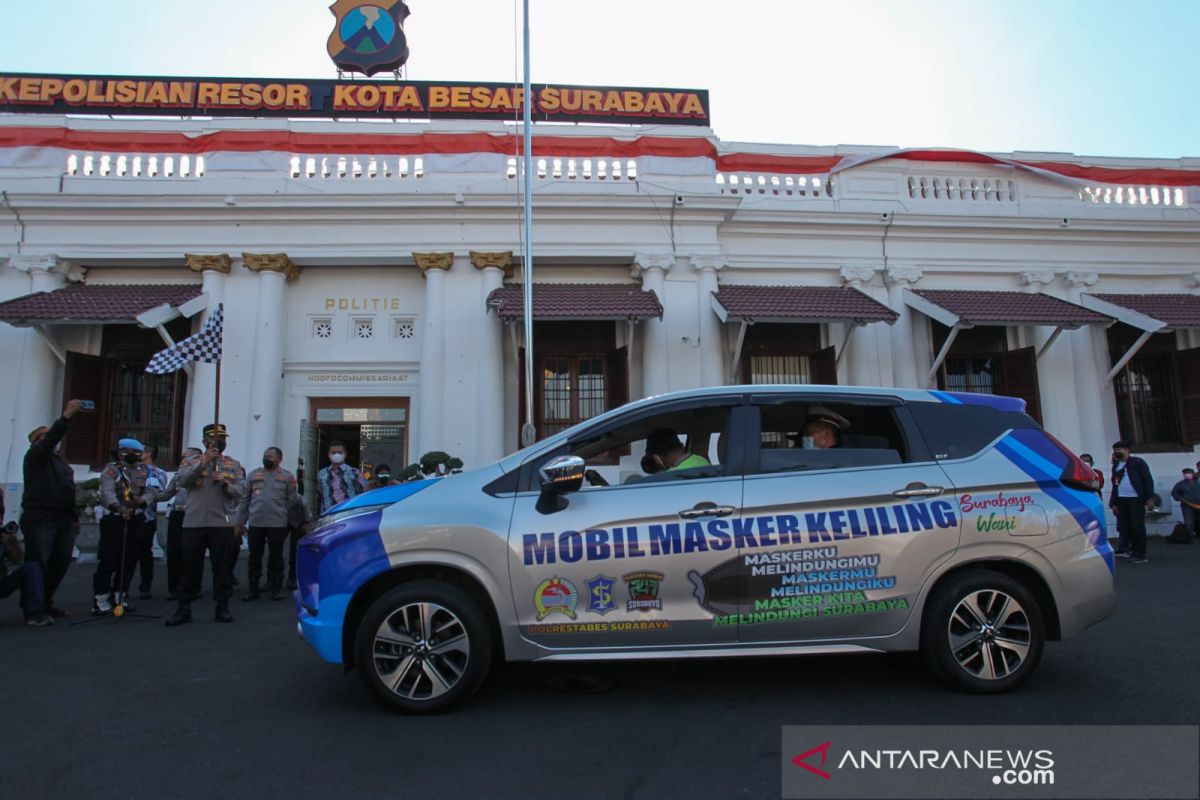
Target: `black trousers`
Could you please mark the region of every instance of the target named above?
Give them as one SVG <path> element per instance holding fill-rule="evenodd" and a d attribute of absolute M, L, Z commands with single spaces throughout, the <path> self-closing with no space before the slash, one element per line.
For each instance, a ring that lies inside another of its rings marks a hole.
<path fill-rule="evenodd" d="M 146 520 L 142 534 L 142 545 L 138 555 L 139 589 L 144 592 L 150 592 L 154 575 L 154 564 L 153 547 L 157 531 L 157 520 Z"/>
<path fill-rule="evenodd" d="M 248 530 L 249 544 L 248 575 L 250 591 L 254 591 L 258 589 L 262 573 L 263 548 L 267 548 L 267 589 L 275 592 L 282 588 L 284 563 L 283 546 L 288 534 L 288 527 L 250 527 Z"/>
<path fill-rule="evenodd" d="M 177 594 L 179 587 L 182 571 L 182 560 L 183 522 L 186 513 L 182 510 L 172 510 L 168 519 L 166 555 L 168 593 Z"/>
<path fill-rule="evenodd" d="M 52 605 L 56 591 L 72 562 L 74 544 L 78 530 L 76 520 L 66 516 L 44 517 L 23 514 L 20 519 L 20 526 L 25 537 L 25 563 L 36 563 L 41 566 L 44 577 L 45 602 L 48 607 Z"/>
<path fill-rule="evenodd" d="M 128 592 L 142 547 L 142 537 L 145 526 L 144 516 L 140 512 L 126 520 L 119 514 L 109 514 L 101 519 L 97 567 L 93 576 L 93 594 L 104 595 L 115 592 Z"/>
<path fill-rule="evenodd" d="M 297 545 L 299 539 L 303 537 L 304 533 L 300 527 L 294 526 L 289 526 L 288 531 L 288 542 L 289 546 L 288 565 L 288 583 L 293 585 L 296 581 L 296 567 Z"/>
<path fill-rule="evenodd" d="M 1116 507 L 1117 526 L 1122 538 L 1127 541 L 1131 555 L 1135 557 L 1145 557 L 1147 548 L 1147 534 L 1145 524 L 1145 517 L 1146 511 L 1144 503 L 1137 498 L 1122 498 L 1118 497 Z"/>
<path fill-rule="evenodd" d="M 180 601 L 189 602 L 198 595 L 203 576 L 205 550 L 209 550 L 211 567 L 213 572 L 212 585 L 214 599 L 218 601 L 228 600 L 232 593 L 232 575 L 230 553 L 236 545 L 233 527 L 182 528 L 182 569 L 178 593 Z"/>

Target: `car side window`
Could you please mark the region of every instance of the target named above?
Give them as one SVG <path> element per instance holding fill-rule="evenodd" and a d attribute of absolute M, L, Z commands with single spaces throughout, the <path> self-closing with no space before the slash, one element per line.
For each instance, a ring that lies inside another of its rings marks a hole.
<path fill-rule="evenodd" d="M 642 413 L 581 434 L 562 447 L 540 457 L 531 464 L 529 489 L 536 488 L 537 468 L 550 457 L 567 454 L 582 457 L 590 465 L 583 490 L 594 488 L 720 477 L 730 474 L 732 455 L 730 448 L 732 412 L 739 401 L 723 398 L 718 401 L 677 406 L 658 412 Z"/>
<path fill-rule="evenodd" d="M 822 470 L 845 469 L 903 464 L 913 460 L 913 452 L 897 414 L 900 405 L 875 402 L 856 402 L 845 399 L 796 398 L 780 401 L 756 402 L 759 422 L 758 459 L 749 472 L 761 474 Z"/>
<path fill-rule="evenodd" d="M 1040 429 L 1039 424 L 1027 414 L 1019 412 L 1006 412 L 980 405 L 959 405 L 929 402 L 910 402 L 907 407 L 925 439 L 936 460 L 950 460 L 970 457 L 978 453 L 989 444 L 1010 429 Z"/>

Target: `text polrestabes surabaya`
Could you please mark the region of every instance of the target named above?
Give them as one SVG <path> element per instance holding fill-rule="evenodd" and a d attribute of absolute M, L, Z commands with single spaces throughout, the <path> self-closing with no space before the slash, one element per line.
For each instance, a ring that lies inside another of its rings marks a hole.
<path fill-rule="evenodd" d="M 566 563 L 727 550 L 772 547 L 793 544 L 815 544 L 889 535 L 918 533 L 923 531 L 957 528 L 960 523 L 952 503 L 940 500 L 927 503 L 917 503 L 817 512 L 795 515 L 785 514 L 680 523 L 650 524 L 643 529 L 638 526 L 527 534 L 522 535 L 524 565 Z"/>

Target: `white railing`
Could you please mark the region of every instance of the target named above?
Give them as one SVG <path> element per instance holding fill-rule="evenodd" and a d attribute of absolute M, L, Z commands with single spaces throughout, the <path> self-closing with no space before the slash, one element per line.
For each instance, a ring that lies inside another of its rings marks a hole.
<path fill-rule="evenodd" d="M 291 156 L 289 164 L 291 178 L 348 180 L 367 179 L 419 179 L 425 176 L 424 159 L 419 157 L 414 158 L 390 156 L 301 156 Z"/>
<path fill-rule="evenodd" d="M 198 178 L 203 176 L 205 171 L 205 160 L 203 155 L 150 155 L 95 153 L 71 153 L 66 160 L 66 174 L 71 176 L 88 177 L 156 179 L 154 178 Z"/>
<path fill-rule="evenodd" d="M 606 181 L 636 180 L 638 176 L 636 160 L 630 159 L 623 159 L 594 157 L 595 158 L 536 158 L 533 163 L 536 177 L 540 179 L 559 180 Z M 520 161 L 517 157 L 508 157 L 505 174 L 508 179 L 515 179 L 519 176 Z"/>
<path fill-rule="evenodd" d="M 907 192 L 910 199 L 1005 203 L 1017 202 L 1016 184 L 1014 180 L 976 177 L 909 176 L 907 180 Z"/>
<path fill-rule="evenodd" d="M 1187 204 L 1183 187 L 1137 186 L 1121 186 L 1105 185 L 1103 186 L 1087 186 L 1080 190 L 1079 195 L 1081 201 L 1097 205 L 1168 207 L 1183 207 Z"/>
<path fill-rule="evenodd" d="M 767 174 L 729 173 L 718 173 L 714 179 L 722 194 L 741 195 L 767 195 L 816 199 L 832 197 L 833 183 L 829 176 L 815 175 L 802 176 Z"/>

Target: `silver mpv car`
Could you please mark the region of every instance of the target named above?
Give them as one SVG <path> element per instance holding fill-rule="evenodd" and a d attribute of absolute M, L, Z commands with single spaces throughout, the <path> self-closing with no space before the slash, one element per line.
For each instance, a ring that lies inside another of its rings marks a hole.
<path fill-rule="evenodd" d="M 408 712 L 432 712 L 464 701 L 481 685 L 494 659 L 566 661 L 921 651 L 934 674 L 948 685 L 977 693 L 1011 690 L 1034 672 L 1046 640 L 1065 640 L 1114 610 L 1113 559 L 1093 472 L 1025 413 L 1022 400 L 979 394 L 829 386 L 732 386 L 670 394 L 639 401 L 587 421 L 495 463 L 469 473 L 372 490 L 332 509 L 300 543 L 296 599 L 300 633 L 325 660 L 358 669 L 367 686 L 387 707 Z"/>

